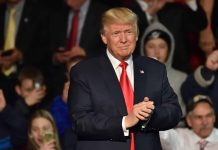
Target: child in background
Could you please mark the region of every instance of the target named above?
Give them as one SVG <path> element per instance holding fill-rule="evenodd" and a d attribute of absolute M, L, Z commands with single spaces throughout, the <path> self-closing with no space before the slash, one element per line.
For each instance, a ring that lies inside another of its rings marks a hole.
<path fill-rule="evenodd" d="M 167 74 L 169 81 L 169 82 L 176 94 L 177 94 L 179 103 L 183 113 L 184 117 L 186 113 L 185 110 L 185 105 L 181 96 L 181 94 L 180 89 L 182 84 L 185 80 L 187 76 L 187 74 L 181 71 L 177 70 L 172 67 L 173 57 L 175 49 L 175 43 L 174 38 L 170 31 L 162 24 L 158 22 L 154 22 L 149 26 L 148 27 L 142 37 L 141 42 L 141 55 L 156 59 L 160 62 L 165 64 L 167 70 Z M 179 122 L 181 123 L 177 126 L 184 126 L 184 122 Z"/>
<path fill-rule="evenodd" d="M 16 107 L 24 116 L 28 118 L 31 114 L 34 111 L 41 108 L 46 108 L 47 104 L 48 106 L 49 101 L 50 100 L 46 99 L 46 86 L 44 83 L 44 77 L 40 70 L 36 68 L 31 66 L 26 66 L 28 67 L 24 67 L 20 72 L 18 78 L 18 82 L 16 86 L 15 85 L 15 90 L 19 97 L 17 101 L 16 102 Z"/>
<path fill-rule="evenodd" d="M 59 142 L 58 133 L 55 123 L 55 122 L 52 116 L 48 111 L 44 110 L 36 110 L 32 115 L 30 119 L 30 122 L 28 131 L 29 141 L 28 150 L 61 150 Z"/>
<path fill-rule="evenodd" d="M 68 95 L 69 83 L 70 85 L 69 77 L 69 73 L 71 68 L 79 62 L 83 60 L 86 57 L 80 56 L 79 56 L 72 58 L 67 64 L 66 78 L 66 82 L 64 84 L 62 95 L 56 95 L 58 96 L 54 97 L 54 100 L 51 106 L 51 113 L 53 116 L 55 120 L 58 130 L 59 135 L 61 140 L 61 143 L 65 150 L 69 148 L 71 148 L 75 146 L 74 143 L 74 135 L 72 132 L 72 122 L 69 115 L 67 104 Z M 70 136 L 70 138 L 66 138 L 69 136 Z"/>

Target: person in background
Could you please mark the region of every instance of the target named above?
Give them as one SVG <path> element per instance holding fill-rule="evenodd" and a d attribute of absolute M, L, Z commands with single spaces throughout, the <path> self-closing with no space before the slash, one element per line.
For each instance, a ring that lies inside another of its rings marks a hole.
<path fill-rule="evenodd" d="M 140 56 L 134 59 L 132 55 L 134 51 L 138 37 L 137 15 L 127 8 L 123 7 L 117 7 L 107 10 L 102 16 L 100 33 L 103 41 L 107 46 L 107 50 L 103 55 L 93 58 L 87 59 L 79 63 L 71 69 L 70 80 L 70 85 L 68 99 L 69 110 L 73 120 L 73 125 L 77 138 L 77 150 L 86 150 L 93 146 L 97 150 L 144 150 L 145 148 L 151 150 L 161 150 L 159 135 L 159 131 L 169 129 L 177 125 L 181 117 L 181 110 L 177 98 L 168 81 L 165 66 L 159 62 L 150 58 Z"/>
<path fill-rule="evenodd" d="M 27 149 L 30 150 L 61 150 L 60 144 L 59 143 L 58 132 L 56 127 L 55 122 L 52 116 L 48 111 L 44 110 L 36 110 L 32 115 L 29 121 L 29 127 L 28 131 L 29 141 Z"/>
<path fill-rule="evenodd" d="M 21 149 L 26 145 L 27 141 L 27 123 L 25 119 L 22 114 L 21 114 L 15 109 L 13 107 L 6 103 L 6 100 L 3 93 L 2 89 L 0 89 L 0 149 L 3 150 L 8 150 Z"/>
<path fill-rule="evenodd" d="M 69 77 L 70 69 L 74 66 L 81 61 L 85 59 L 85 57 L 83 56 L 78 56 L 73 58 L 67 63 L 67 65 L 66 80 L 64 84 L 63 90 L 61 95 L 59 95 L 55 96 L 50 109 L 51 113 L 54 118 L 58 131 L 60 139 L 61 144 L 63 149 L 65 150 L 70 149 L 74 149 L 76 144 L 75 135 L 72 130 L 72 121 L 69 113 L 67 103 L 68 97 L 69 83 L 70 85 Z M 67 137 L 72 136 L 69 138 Z"/>
<path fill-rule="evenodd" d="M 175 49 L 175 42 L 172 34 L 171 33 L 165 26 L 158 22 L 157 22 L 150 24 L 143 35 L 140 42 L 141 42 L 140 49 L 141 55 L 144 56 L 150 57 L 155 59 L 166 65 L 168 79 L 170 84 L 175 92 L 177 94 L 179 103 L 183 113 L 184 117 L 186 113 L 185 110 L 185 105 L 182 99 L 180 89 L 182 84 L 185 80 L 187 76 L 187 74 L 181 71 L 177 70 L 172 67 L 173 56 Z M 180 126 L 181 125 L 182 127 L 182 124 L 178 125 Z"/>
<path fill-rule="evenodd" d="M 206 14 L 208 22 L 207 27 L 203 29 L 200 33 L 199 40 L 199 44 L 201 49 L 205 54 L 206 55 L 210 54 L 215 47 L 216 45 L 215 37 L 213 32 L 212 19 L 213 12 L 214 6 L 214 2 L 216 1 L 212 0 L 200 0 L 200 3 Z"/>
<path fill-rule="evenodd" d="M 15 87 L 16 92 L 18 96 L 18 98 L 16 102 L 16 108 L 27 118 L 36 110 L 40 108 L 48 109 L 50 105 L 51 101 L 46 97 L 47 94 L 46 87 L 43 74 L 42 73 L 39 69 L 32 66 L 27 66 L 23 68 L 22 69 L 18 76 L 18 81 L 16 86 Z"/>
<path fill-rule="evenodd" d="M 48 49 L 48 25 L 48 11 L 42 7 L 38 0 L 5 0 L 0 6 L 0 68 L 0 84 L 5 81 L 4 87 L 5 95 L 7 99 L 12 100 L 16 97 L 11 93 L 15 90 L 13 87 L 17 78 L 18 73 L 19 73 L 21 68 L 26 65 L 32 65 L 38 68 L 40 68 L 47 79 L 50 79 L 51 55 L 50 51 Z M 13 86 L 9 85 L 13 84 Z"/>
<path fill-rule="evenodd" d="M 215 8 L 216 2 L 213 0 L 199 0 L 199 2 L 203 9 L 206 15 L 207 19 L 207 26 L 199 32 L 191 32 L 187 34 L 187 38 L 189 42 L 189 62 L 193 71 L 198 67 L 201 65 L 203 65 L 206 59 L 207 55 L 209 55 L 215 48 L 216 50 L 216 30 L 215 32 L 216 27 L 215 23 L 216 19 L 213 19 L 215 14 Z"/>
<path fill-rule="evenodd" d="M 78 56 L 83 56 L 92 57 L 101 54 L 105 48 L 105 46 L 101 40 L 99 33 L 100 23 L 100 18 L 103 12 L 110 7 L 100 1 L 92 0 L 64 0 L 66 7 L 58 11 L 56 11 L 51 14 L 50 25 L 50 48 L 53 53 L 53 76 L 54 80 L 53 83 L 55 88 L 54 91 L 55 94 L 61 94 L 62 90 L 61 85 L 64 81 L 64 78 L 66 70 L 66 63 L 72 58 Z"/>
<path fill-rule="evenodd" d="M 205 95 L 196 95 L 191 100 L 190 98 L 187 106 L 187 110 L 186 121 L 189 128 L 177 128 L 164 131 L 160 131 L 160 137 L 163 150 L 182 150 L 186 149 L 195 150 L 199 149 L 202 150 L 216 150 L 218 146 L 218 129 L 214 127 L 214 125 L 216 118 L 213 106 L 213 104 L 209 97 Z"/>
<path fill-rule="evenodd" d="M 185 103 L 186 104 L 187 104 L 189 99 L 195 95 L 199 94 L 208 95 L 211 99 L 213 103 L 214 107 L 215 114 L 217 117 L 218 113 L 218 102 L 217 104 L 218 94 L 217 90 L 218 86 L 218 50 L 214 50 L 210 55 L 208 55 L 206 60 L 205 65 L 200 66 L 195 70 L 193 74 L 188 75 L 188 76 L 184 83 L 182 84 L 181 91 L 182 96 Z M 218 123 L 216 120 L 215 125 L 215 127 L 218 127 Z"/>
<path fill-rule="evenodd" d="M 175 39 L 175 51 L 173 57 L 173 68 L 189 73 L 192 71 L 188 61 L 189 56 L 188 45 L 186 37 L 186 33 L 191 32 L 199 32 L 207 26 L 207 20 L 206 15 L 204 11 L 198 1 L 199 0 L 133 0 L 128 7 L 136 13 L 139 17 L 139 28 L 140 33 L 139 40 L 144 33 L 145 29 L 154 21 L 158 21 L 164 25 L 173 35 Z M 140 49 L 134 53 L 136 54 L 140 52 Z"/>

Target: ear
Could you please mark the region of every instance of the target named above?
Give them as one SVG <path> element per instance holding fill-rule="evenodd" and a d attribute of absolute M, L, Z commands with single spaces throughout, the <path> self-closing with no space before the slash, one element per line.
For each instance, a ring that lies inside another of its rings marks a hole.
<path fill-rule="evenodd" d="M 16 85 L 15 88 L 16 93 L 20 96 L 21 94 L 21 89 L 19 85 Z"/>
<path fill-rule="evenodd" d="M 190 116 L 187 114 L 186 119 L 186 121 L 189 127 L 192 127 L 192 124 Z"/>
<path fill-rule="evenodd" d="M 101 38 L 105 45 L 106 43 L 107 45 L 107 39 L 104 34 L 101 34 Z"/>

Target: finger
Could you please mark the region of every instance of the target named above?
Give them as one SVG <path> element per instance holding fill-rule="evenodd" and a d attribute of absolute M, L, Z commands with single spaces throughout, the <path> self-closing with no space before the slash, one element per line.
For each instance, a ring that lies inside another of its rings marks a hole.
<path fill-rule="evenodd" d="M 151 104 L 147 106 L 147 110 L 148 109 L 154 110 L 155 108 L 156 107 L 152 104 Z"/>
<path fill-rule="evenodd" d="M 140 112 L 135 116 L 140 120 L 147 120 L 149 118 L 150 114 L 148 113 L 146 113 L 142 111 Z"/>
<path fill-rule="evenodd" d="M 146 102 L 150 100 L 149 99 L 148 97 L 144 97 L 144 100 L 142 100 Z"/>
<path fill-rule="evenodd" d="M 141 109 L 140 111 L 150 114 L 152 113 L 153 109 L 145 108 L 147 109 L 143 108 L 145 109 Z"/>

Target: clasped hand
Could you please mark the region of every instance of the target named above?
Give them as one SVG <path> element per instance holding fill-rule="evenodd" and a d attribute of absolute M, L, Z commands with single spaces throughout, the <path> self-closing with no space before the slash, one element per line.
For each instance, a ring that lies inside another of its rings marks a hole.
<path fill-rule="evenodd" d="M 145 97 L 143 101 L 139 103 L 134 105 L 131 111 L 132 112 L 129 112 L 125 119 L 125 124 L 127 129 L 128 128 L 132 127 L 137 124 L 140 120 L 144 121 L 148 120 L 148 119 L 150 116 L 155 107 L 154 104 L 154 102 L 148 99 L 150 98 L 146 97 Z"/>

